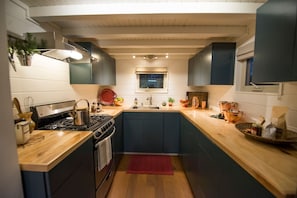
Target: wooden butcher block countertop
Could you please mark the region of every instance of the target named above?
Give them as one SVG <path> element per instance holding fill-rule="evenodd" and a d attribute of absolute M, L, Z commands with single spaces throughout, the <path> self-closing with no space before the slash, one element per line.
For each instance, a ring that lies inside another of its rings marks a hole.
<path fill-rule="evenodd" d="M 44 130 L 36 130 L 32 132 L 29 142 L 22 146 L 18 146 L 17 150 L 18 154 L 19 164 L 22 171 L 27 171 L 46 172 L 50 170 L 91 137 L 92 137 L 92 132 L 88 131 L 66 131 Z"/>
<path fill-rule="evenodd" d="M 234 124 L 228 123 L 223 120 L 216 119 L 209 116 L 214 113 L 206 110 L 181 110 L 181 113 L 205 135 L 226 153 L 235 161 L 258 181 L 277 197 L 295 197 L 297 188 L 297 152 L 296 145 L 282 146 L 278 146 L 267 144 L 246 138 L 243 134 L 236 129 Z"/>

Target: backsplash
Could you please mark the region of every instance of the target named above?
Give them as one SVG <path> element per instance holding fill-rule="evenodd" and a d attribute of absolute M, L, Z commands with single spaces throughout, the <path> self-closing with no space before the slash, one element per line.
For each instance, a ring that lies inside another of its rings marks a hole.
<path fill-rule="evenodd" d="M 269 124 L 271 122 L 271 118 L 272 106 L 287 106 L 289 110 L 286 116 L 287 125 L 288 129 L 292 130 L 297 132 L 297 102 L 295 98 L 297 98 L 297 83 L 284 83 L 283 95 L 279 97 L 275 94 L 271 94 L 244 92 L 235 92 L 235 86 L 206 86 L 198 90 L 205 91 L 209 92 L 209 97 L 208 99 L 210 107 L 219 112 L 218 101 L 234 101 L 239 103 L 239 109 L 244 112 L 244 118 L 248 121 L 255 121 L 260 115 L 264 116 L 266 121 L 265 124 Z"/>
<path fill-rule="evenodd" d="M 186 91 L 190 90 L 187 85 L 187 60 L 181 59 L 160 59 L 152 61 L 149 61 L 141 59 L 132 59 L 130 60 L 124 59 L 116 61 L 117 79 L 117 85 L 113 88 L 117 94 L 121 96 L 125 99 L 125 105 L 129 106 L 133 105 L 134 98 L 137 98 L 139 104 L 143 103 L 144 104 L 148 101 L 145 99 L 152 95 L 153 101 L 153 105 L 161 105 L 163 101 L 167 102 L 169 97 L 175 98 L 175 105 L 179 105 L 179 99 L 186 98 Z M 168 93 L 156 93 L 148 91 L 147 93 L 140 93 L 136 92 L 137 83 L 135 71 L 136 67 L 167 67 L 168 71 Z"/>

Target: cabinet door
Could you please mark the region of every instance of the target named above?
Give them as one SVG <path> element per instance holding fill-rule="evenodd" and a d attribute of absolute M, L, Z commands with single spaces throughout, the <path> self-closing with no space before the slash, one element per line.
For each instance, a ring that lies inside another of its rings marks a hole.
<path fill-rule="evenodd" d="M 70 84 L 91 84 L 92 82 L 92 64 L 88 63 L 76 63 L 78 64 L 71 63 L 70 65 L 69 63 L 70 75 Z"/>
<path fill-rule="evenodd" d="M 157 153 L 163 153 L 163 120 L 162 113 L 142 113 L 139 112 L 135 113 L 124 113 L 124 148 L 125 152 L 136 152 Z"/>
<path fill-rule="evenodd" d="M 114 149 L 113 147 L 115 154 L 115 166 L 117 167 L 120 162 L 124 150 L 123 145 L 123 128 L 122 130 L 123 124 L 123 118 L 122 114 L 115 118 L 115 122 L 116 132 L 113 139 L 114 139 Z"/>
<path fill-rule="evenodd" d="M 211 75 L 211 79 L 210 84 L 217 85 L 232 85 L 234 80 L 234 72 L 235 56 L 235 52 L 236 44 L 234 43 L 214 43 L 212 46 L 212 54 Z"/>
<path fill-rule="evenodd" d="M 93 82 L 97 84 L 104 85 L 115 85 L 116 83 L 116 75 L 115 60 L 112 58 L 107 54 L 100 49 L 99 48 L 95 48 L 93 51 L 101 58 L 98 61 L 93 63 Z"/>
<path fill-rule="evenodd" d="M 221 197 L 222 194 L 218 191 L 220 183 L 220 171 L 219 167 L 221 163 L 217 161 L 217 154 L 216 150 L 214 150 L 213 146 L 205 136 L 197 129 L 196 132 L 196 142 L 197 140 L 199 146 L 198 151 L 198 165 L 197 169 L 198 185 L 201 189 L 201 192 L 205 198 L 212 198 Z"/>
<path fill-rule="evenodd" d="M 70 83 L 73 84 L 88 84 L 111 85 L 115 85 L 116 83 L 116 71 L 115 60 L 106 53 L 103 50 L 89 42 L 78 42 L 77 44 L 81 45 L 83 48 L 87 49 L 92 57 L 96 57 L 98 58 L 91 63 L 71 63 L 70 66 Z M 87 60 L 85 61 L 89 61 L 91 60 Z"/>
<path fill-rule="evenodd" d="M 233 84 L 234 75 L 235 53 L 236 43 L 214 43 L 206 47 L 192 58 L 189 62 L 189 72 L 188 70 L 189 85 L 196 86 L 211 85 L 209 84 L 220 85 L 229 85 Z"/>
<path fill-rule="evenodd" d="M 293 57 L 297 57 L 294 47 L 296 39 L 296 0 L 270 0 L 257 10 L 256 21 L 255 50 L 255 58 L 253 76 L 253 80 L 255 83 L 260 82 L 272 82 L 293 81 L 297 81 L 297 66 L 293 64 Z"/>
<path fill-rule="evenodd" d="M 194 85 L 194 81 L 195 65 L 195 59 L 193 56 L 190 60 L 189 58 L 188 65 L 188 86 L 190 86 Z"/>
<path fill-rule="evenodd" d="M 211 45 L 204 48 L 199 54 L 197 62 L 198 61 L 197 67 L 198 65 L 198 72 L 196 75 L 198 82 L 197 86 L 198 85 L 209 85 L 211 82 L 211 78 L 212 62 L 213 58 L 212 53 L 212 47 Z"/>
<path fill-rule="evenodd" d="M 181 123 L 180 154 L 183 167 L 188 180 L 195 197 L 203 197 L 202 194 L 201 186 L 199 184 L 198 166 L 199 162 L 198 160 L 199 158 L 199 149 L 197 137 L 197 131 L 195 127 L 187 120 L 182 116 L 181 117 Z"/>
<path fill-rule="evenodd" d="M 180 123 L 180 114 L 178 113 L 163 113 L 163 122 L 164 120 L 163 127 L 163 152 L 166 153 L 179 153 L 179 149 Z"/>
<path fill-rule="evenodd" d="M 75 197 L 94 197 L 95 195 L 94 161 L 93 156 L 93 139 L 91 138 L 61 162 L 54 168 L 50 172 L 46 173 L 46 177 L 48 181 L 48 185 L 52 194 L 54 198 Z"/>
<path fill-rule="evenodd" d="M 220 183 L 219 187 L 218 192 L 226 197 L 237 197 L 248 198 L 252 197 L 271 198 L 275 197 L 264 187 L 248 173 L 226 154 L 219 149 L 215 146 L 216 151 L 217 155 L 216 156 L 217 164 L 219 164 L 220 171 L 219 173 Z"/>

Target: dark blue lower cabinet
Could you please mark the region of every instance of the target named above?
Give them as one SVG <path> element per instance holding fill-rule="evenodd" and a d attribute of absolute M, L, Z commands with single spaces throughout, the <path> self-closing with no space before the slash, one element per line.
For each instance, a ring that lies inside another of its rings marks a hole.
<path fill-rule="evenodd" d="M 114 135 L 113 139 L 114 141 L 113 148 L 115 155 L 115 168 L 117 168 L 122 158 L 124 150 L 123 145 L 123 117 L 121 113 L 120 115 L 115 118 L 115 122 L 116 132 Z"/>
<path fill-rule="evenodd" d="M 44 172 L 22 171 L 22 178 L 24 193 L 25 198 L 54 198 L 77 197 L 86 197 L 95 198 L 95 181 L 94 174 L 93 151 L 93 145 L 92 138 L 91 138 L 87 141 L 72 153 L 61 162 L 58 165 L 48 172 Z"/>
<path fill-rule="evenodd" d="M 163 117 L 162 113 L 148 112 L 150 113 L 138 112 L 133 112 L 129 113 L 124 113 L 124 148 L 125 152 L 135 152 L 154 153 L 158 153 L 162 152 L 163 144 Z"/>
<path fill-rule="evenodd" d="M 179 113 L 175 113 L 169 112 L 171 113 L 163 113 L 163 152 L 166 153 L 179 153 L 179 149 L 180 133 L 180 115 Z"/>
<path fill-rule="evenodd" d="M 200 188 L 199 181 L 200 177 L 197 177 L 198 173 L 198 168 L 199 164 L 198 157 L 199 152 L 198 145 L 196 128 L 191 124 L 182 116 L 181 115 L 181 119 L 180 150 L 180 155 L 184 170 L 190 184 L 192 190 L 196 198 L 197 197 L 202 197 L 202 191 Z"/>
<path fill-rule="evenodd" d="M 153 153 L 179 153 L 179 140 L 180 120 L 179 122 L 180 114 L 178 113 L 173 113 L 151 112 L 124 112 L 124 121 L 123 125 L 124 131 L 124 151 L 127 152 Z"/>
<path fill-rule="evenodd" d="M 232 159 L 218 147 L 213 143 L 201 132 L 198 129 L 182 116 L 181 119 L 181 142 L 180 155 L 185 172 L 195 197 L 216 198 L 220 197 L 237 198 L 249 198 L 253 197 L 266 198 L 270 198 L 274 197 L 272 194 Z"/>

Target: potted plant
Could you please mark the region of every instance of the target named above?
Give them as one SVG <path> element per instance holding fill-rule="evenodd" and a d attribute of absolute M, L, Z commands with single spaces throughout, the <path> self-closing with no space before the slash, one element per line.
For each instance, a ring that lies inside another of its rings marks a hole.
<path fill-rule="evenodd" d="M 171 106 L 172 106 L 175 101 L 174 98 L 170 97 L 168 99 L 168 105 Z"/>
<path fill-rule="evenodd" d="M 33 37 L 33 35 L 27 32 L 25 40 L 17 39 L 15 40 L 14 45 L 15 50 L 19 59 L 21 65 L 26 66 L 30 66 L 32 57 L 33 54 L 38 52 L 37 47 L 37 42 L 35 37 Z"/>

